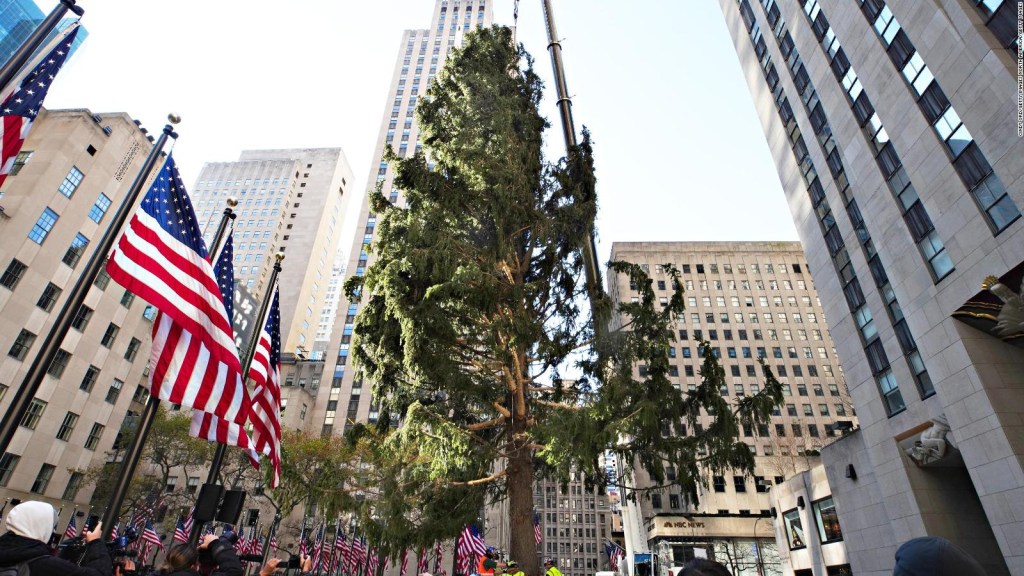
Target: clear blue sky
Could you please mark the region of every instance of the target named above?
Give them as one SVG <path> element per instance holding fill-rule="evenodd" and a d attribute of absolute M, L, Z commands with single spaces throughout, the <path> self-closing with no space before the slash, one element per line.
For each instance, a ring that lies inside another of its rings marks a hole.
<path fill-rule="evenodd" d="M 170 110 L 184 116 L 175 153 L 187 183 L 192 184 L 203 162 L 233 160 L 243 148 L 343 147 L 358 182 L 365 184 L 382 115 L 389 106 L 387 92 L 403 28 L 427 28 L 434 0 L 380 0 L 366 1 L 292 0 L 288 2 L 81 0 L 90 36 L 56 81 L 45 105 L 51 108 L 88 108 L 95 112 L 125 111 L 156 132 Z M 613 241 L 726 240 L 795 240 L 797 235 L 716 0 L 654 0 L 637 4 L 603 0 L 553 0 L 577 127 L 587 126 L 593 134 L 599 182 L 599 253 L 606 260 Z M 563 151 L 540 0 L 521 0 L 518 38 L 535 57 L 537 69 L 548 86 L 543 112 L 550 118 L 549 149 L 553 155 Z M 493 0 L 496 23 L 512 24 L 513 0 Z M 45 11 L 54 6 L 52 0 L 36 0 Z M 341 246 L 347 252 L 351 241 L 346 235 Z"/>

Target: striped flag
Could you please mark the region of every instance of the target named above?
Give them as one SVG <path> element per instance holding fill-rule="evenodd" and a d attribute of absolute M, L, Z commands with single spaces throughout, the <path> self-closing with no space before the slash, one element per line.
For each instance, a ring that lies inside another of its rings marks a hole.
<path fill-rule="evenodd" d="M 535 543 L 539 545 L 541 543 L 543 534 L 539 515 L 536 511 L 534 514 L 534 535 Z"/>
<path fill-rule="evenodd" d="M 228 421 L 209 413 L 196 410 L 193 414 L 189 435 L 193 437 L 232 446 L 240 447 L 245 450 L 254 468 L 259 468 L 259 456 L 252 448 L 253 444 L 248 434 L 240 424 Z M 233 234 L 228 234 L 213 270 L 217 278 L 220 294 L 228 318 L 233 318 L 233 304 L 235 285 L 233 262 Z"/>
<path fill-rule="evenodd" d="M 418 558 L 417 573 L 420 574 L 427 572 L 429 569 L 429 554 L 426 548 L 421 547 L 419 551 Z"/>
<path fill-rule="evenodd" d="M 176 524 L 176 527 L 172 538 L 174 542 L 183 543 L 188 541 L 189 530 L 186 530 L 184 522 L 179 518 Z"/>
<path fill-rule="evenodd" d="M 158 534 L 157 534 L 151 521 L 147 520 L 145 523 L 145 527 L 141 536 L 141 540 L 147 543 L 147 552 L 149 545 L 154 545 L 159 548 L 163 548 L 162 542 Z"/>
<path fill-rule="evenodd" d="M 312 569 L 314 571 L 319 571 L 322 558 L 322 546 L 324 538 L 324 526 L 322 523 L 317 531 L 313 543 L 312 558 L 313 562 Z"/>
<path fill-rule="evenodd" d="M 194 523 L 194 514 L 195 508 L 193 507 L 189 512 L 184 522 L 183 528 L 186 535 L 191 533 Z"/>
<path fill-rule="evenodd" d="M 269 457 L 274 469 L 271 487 L 276 488 L 279 484 L 281 469 L 281 432 L 280 413 L 281 399 L 280 376 L 281 348 L 279 291 L 275 291 L 266 322 L 261 332 L 248 376 L 255 382 L 250 420 L 253 428 L 252 440 L 257 451 Z"/>
<path fill-rule="evenodd" d="M 463 574 L 470 574 L 475 562 L 476 558 L 486 552 L 486 546 L 482 537 L 477 530 L 475 526 L 466 525 L 457 540 L 456 549 L 456 563 L 457 571 Z"/>
<path fill-rule="evenodd" d="M 253 540 L 250 548 L 252 554 L 258 555 L 262 555 L 264 552 L 264 541 L 259 529 L 257 529 Z"/>
<path fill-rule="evenodd" d="M 442 543 L 439 541 L 436 545 L 436 552 L 434 572 L 438 573 L 442 570 L 443 552 Z"/>
<path fill-rule="evenodd" d="M 69 521 L 66 529 L 63 535 L 63 538 L 68 539 L 73 538 L 77 536 L 77 528 L 74 513 L 72 515 Z"/>
<path fill-rule="evenodd" d="M 270 545 L 271 550 L 270 553 L 273 554 L 278 550 L 278 542 L 277 538 L 276 533 L 271 536 Z"/>
<path fill-rule="evenodd" d="M 377 549 L 374 547 L 367 551 L 368 556 L 367 561 L 367 569 L 366 576 L 376 576 L 379 565 L 379 555 Z"/>
<path fill-rule="evenodd" d="M 405 576 L 407 571 L 408 563 L 409 549 L 403 549 L 402 556 L 400 568 L 400 576 Z"/>
<path fill-rule="evenodd" d="M 76 21 L 65 33 L 58 34 L 57 44 L 47 52 L 40 52 L 42 58 L 30 62 L 27 66 L 38 62 L 26 76 L 14 79 L 18 84 L 17 89 L 13 86 L 0 86 L 2 103 L 0 110 L 0 186 L 2 186 L 11 170 L 54 79 L 66 60 L 78 32 L 78 25 Z"/>
<path fill-rule="evenodd" d="M 115 525 L 111 531 L 111 536 L 110 534 L 111 539 L 116 539 L 118 536 L 119 528 L 119 524 Z M 82 532 L 84 532 L 85 526 L 83 523 Z"/>
<path fill-rule="evenodd" d="M 250 408 L 248 393 L 244 385 L 232 329 L 195 215 L 172 156 L 169 156 L 137 211 L 130 220 L 107 264 L 107 271 L 114 280 L 160 310 L 153 329 L 153 343 L 150 361 L 150 385 L 152 394 L 162 400 L 210 413 L 233 422 L 244 424 Z"/>
<path fill-rule="evenodd" d="M 308 555 L 307 539 L 305 526 L 303 526 L 300 532 L 299 543 L 299 552 L 300 556 L 304 556 Z"/>

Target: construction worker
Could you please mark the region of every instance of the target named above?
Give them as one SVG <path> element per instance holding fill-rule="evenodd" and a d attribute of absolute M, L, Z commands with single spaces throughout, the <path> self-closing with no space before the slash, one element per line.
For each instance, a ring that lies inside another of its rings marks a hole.
<path fill-rule="evenodd" d="M 546 570 L 545 576 L 562 576 L 561 571 L 557 568 L 555 559 L 549 558 L 544 561 L 544 566 Z"/>
<path fill-rule="evenodd" d="M 508 576 L 525 576 L 523 571 L 519 566 L 518 562 L 510 560 L 506 565 L 505 574 Z"/>
<path fill-rule="evenodd" d="M 496 554 L 494 547 L 488 547 L 484 555 L 479 558 L 477 569 L 477 573 L 481 576 L 494 576 L 498 564 L 495 558 Z"/>

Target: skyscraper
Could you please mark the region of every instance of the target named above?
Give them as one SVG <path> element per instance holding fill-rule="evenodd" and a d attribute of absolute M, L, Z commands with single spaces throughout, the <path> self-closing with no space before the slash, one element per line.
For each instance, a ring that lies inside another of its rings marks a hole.
<path fill-rule="evenodd" d="M 205 163 L 192 192 L 198 217 L 208 241 L 212 238 L 228 198 L 237 197 L 234 243 L 236 282 L 263 298 L 276 252 L 284 252 L 286 256 L 279 279 L 281 294 L 282 352 L 307 358 L 312 351 L 319 320 L 325 304 L 346 201 L 345 190 L 353 175 L 343 152 L 340 148 L 306 149 L 243 151 L 238 161 Z"/>
<path fill-rule="evenodd" d="M 419 129 L 415 120 L 415 107 L 452 49 L 461 45 L 466 34 L 475 28 L 492 25 L 492 5 L 486 0 L 436 0 L 429 28 L 405 31 L 400 42 L 388 99 L 375 146 L 375 153 L 367 188 L 371 190 L 379 186 L 392 203 L 403 203 L 402 192 L 392 186 L 393 174 L 383 158 L 384 147 L 389 146 L 401 157 L 412 156 L 419 148 Z M 321 422 L 323 433 L 339 433 L 356 421 L 376 421 L 378 413 L 370 393 L 370 387 L 349 363 L 349 349 L 355 317 L 359 310 L 360 301 L 350 301 L 342 295 L 330 344 L 325 360 L 324 380 L 330 379 L 332 385 L 323 387 L 318 396 L 313 415 L 314 420 Z M 368 201 L 364 201 L 359 216 L 357 234 L 349 254 L 347 275 L 362 276 L 371 260 L 368 247 L 374 238 L 376 215 L 370 212 Z"/>
<path fill-rule="evenodd" d="M 18 48 L 39 25 L 46 16 L 33 0 L 0 0 L 0 63 L 5 62 L 11 58 Z M 82 27 L 72 45 L 71 54 L 79 47 L 88 35 L 87 29 Z M 63 29 L 77 19 L 77 16 L 73 18 L 66 18 L 58 24 L 57 30 Z M 55 32 L 51 32 L 51 38 Z"/>
<path fill-rule="evenodd" d="M 1024 205 L 1024 147 L 1018 95 L 1018 4 L 1006 1 L 888 0 L 719 0 L 820 293 L 862 428 L 822 450 L 854 574 L 891 573 L 895 548 L 912 537 L 931 535 L 948 537 L 986 564 L 990 574 L 1024 574 L 1024 517 L 1017 503 L 1024 502 L 1024 376 L 1019 311 L 1024 231 L 1019 209 Z"/>
<path fill-rule="evenodd" d="M 654 555 L 658 575 L 695 557 L 709 557 L 724 563 L 737 575 L 776 574 L 780 572 L 770 511 L 769 490 L 787 477 L 812 466 L 823 447 L 854 426 L 856 420 L 819 299 L 800 245 L 795 242 L 618 242 L 613 244 L 611 259 L 639 264 L 652 278 L 659 305 L 668 306 L 673 284 L 663 265 L 671 263 L 679 270 L 687 309 L 676 321 L 676 344 L 669 350 L 670 378 L 682 394 L 694 389 L 701 381 L 703 354 L 698 342 L 706 340 L 724 368 L 726 382 L 719 394 L 734 399 L 758 393 L 765 378 L 757 359 L 765 361 L 783 386 L 784 400 L 765 427 L 742 427 L 739 436 L 757 458 L 752 478 L 738 473 L 708 472 L 696 503 L 676 487 L 660 487 L 640 469 L 625 478 L 621 488 L 624 531 L 628 563 L 632 564 L 635 553 Z M 609 294 L 613 302 L 636 302 L 640 297 L 626 276 L 609 274 Z M 662 434 L 700 434 L 712 424 L 714 416 L 702 413 L 691 430 L 681 414 L 679 422 L 665 423 Z M 676 470 L 670 464 L 665 477 L 674 481 Z M 637 378 L 642 377 L 645 366 L 635 366 Z"/>

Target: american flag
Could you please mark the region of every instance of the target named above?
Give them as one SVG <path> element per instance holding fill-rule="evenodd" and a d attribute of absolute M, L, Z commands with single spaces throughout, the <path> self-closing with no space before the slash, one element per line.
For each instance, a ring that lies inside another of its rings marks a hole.
<path fill-rule="evenodd" d="M 434 572 L 437 573 L 441 572 L 442 567 L 443 555 L 443 551 L 442 544 L 439 540 L 436 545 L 436 554 Z"/>
<path fill-rule="evenodd" d="M 232 329 L 195 215 L 172 156 L 169 157 L 130 221 L 108 261 L 107 271 L 114 280 L 155 306 L 160 312 L 154 324 L 150 379 L 151 393 L 159 399 L 213 414 L 244 425 L 251 405 L 243 381 Z"/>
<path fill-rule="evenodd" d="M 336 533 L 334 544 L 334 548 L 332 552 L 332 562 L 329 571 L 332 573 L 345 566 L 348 553 L 348 543 L 346 535 L 339 529 Z"/>
<path fill-rule="evenodd" d="M 258 469 L 259 465 L 259 455 L 252 449 L 253 443 L 245 429 L 239 424 L 222 419 L 212 414 L 198 410 L 193 412 L 193 416 L 189 434 L 194 437 L 231 446 L 237 446 L 246 451 L 253 466 Z M 233 303 L 235 286 L 233 262 L 233 235 L 229 233 L 213 270 L 217 278 L 222 301 L 228 318 L 233 318 Z"/>
<path fill-rule="evenodd" d="M 60 35 L 57 44 L 42 57 L 31 71 L 21 79 L 14 79 L 19 83 L 16 90 L 11 86 L 3 86 L 2 100 L 0 132 L 0 186 L 2 186 L 11 170 L 54 79 L 70 52 L 70 48 L 78 33 L 78 26 L 76 22 L 66 35 Z"/>
<path fill-rule="evenodd" d="M 116 539 L 118 535 L 119 529 L 119 525 L 115 525 L 111 531 L 110 538 L 112 539 Z M 83 523 L 82 532 L 84 532 L 85 527 Z"/>
<path fill-rule="evenodd" d="M 367 561 L 367 567 L 366 576 L 376 576 L 379 565 L 379 555 L 377 549 L 374 547 L 367 551 L 368 556 Z"/>
<path fill-rule="evenodd" d="M 312 557 L 313 563 L 312 567 L 313 571 L 318 571 L 320 568 L 320 564 L 322 561 L 322 546 L 324 539 L 324 526 L 322 523 L 316 533 L 313 544 L 313 552 Z"/>
<path fill-rule="evenodd" d="M 163 505 L 163 499 L 161 495 L 157 497 L 148 499 L 140 506 L 136 508 L 129 522 L 129 526 L 133 526 L 138 530 L 142 530 L 148 519 L 153 517 L 156 513 Z"/>
<path fill-rule="evenodd" d="M 458 538 L 456 548 L 456 565 L 462 574 L 470 574 L 476 557 L 483 555 L 486 551 L 486 545 L 483 538 L 475 526 L 466 525 Z"/>
<path fill-rule="evenodd" d="M 618 567 L 621 560 L 625 558 L 625 550 L 614 542 L 609 540 L 605 545 L 605 551 L 609 558 L 609 564 L 612 571 L 618 571 Z"/>
<path fill-rule="evenodd" d="M 364 562 L 367 551 L 365 541 L 361 538 L 353 538 L 350 547 L 350 571 L 353 572 L 357 569 L 360 563 Z"/>
<path fill-rule="evenodd" d="M 400 570 L 400 576 L 405 576 L 407 569 L 408 563 L 409 549 L 404 549 L 402 553 L 401 565 Z"/>
<path fill-rule="evenodd" d="M 250 420 L 253 427 L 252 438 L 255 450 L 268 456 L 275 470 L 270 486 L 275 489 L 279 485 L 281 466 L 281 435 L 280 412 L 281 399 L 280 376 L 281 346 L 279 292 L 275 291 L 267 320 L 260 335 L 248 376 L 255 382 Z"/>
<path fill-rule="evenodd" d="M 234 548 L 238 554 L 247 554 L 249 545 L 247 540 L 245 537 L 245 531 L 244 526 L 237 531 L 238 538 L 235 544 Z"/>
<path fill-rule="evenodd" d="M 307 538 L 304 524 L 300 532 L 299 543 L 299 552 L 300 556 L 308 555 Z"/>
<path fill-rule="evenodd" d="M 176 524 L 176 527 L 172 538 L 174 542 L 178 542 L 183 543 L 188 541 L 189 530 L 187 530 L 183 521 L 179 518 Z"/>
<path fill-rule="evenodd" d="M 417 573 L 420 574 L 427 572 L 429 569 L 429 554 L 426 548 L 421 548 L 419 551 L 418 558 Z"/>
<path fill-rule="evenodd" d="M 77 528 L 74 514 L 72 514 L 65 531 L 62 537 L 66 539 L 77 537 Z"/>
<path fill-rule="evenodd" d="M 271 550 L 270 553 L 273 554 L 278 550 L 278 542 L 277 538 L 276 533 L 271 536 L 270 545 Z"/>
<path fill-rule="evenodd" d="M 541 543 L 543 534 L 539 515 L 536 511 L 534 514 L 534 535 L 535 543 L 539 545 Z"/>
<path fill-rule="evenodd" d="M 251 553 L 257 555 L 262 555 L 264 551 L 263 539 L 260 532 L 259 527 L 257 527 L 250 548 Z"/>
<path fill-rule="evenodd" d="M 147 520 L 145 523 L 145 527 L 141 536 L 141 540 L 147 543 L 147 545 L 154 545 L 159 548 L 163 548 L 162 542 L 158 534 L 157 534 L 151 521 Z"/>

